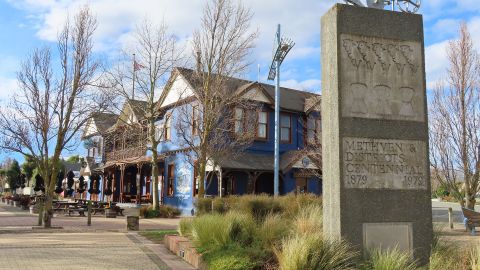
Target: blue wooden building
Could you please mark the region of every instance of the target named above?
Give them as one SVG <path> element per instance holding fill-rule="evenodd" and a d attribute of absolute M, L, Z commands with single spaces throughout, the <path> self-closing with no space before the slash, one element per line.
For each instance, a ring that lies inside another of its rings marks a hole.
<path fill-rule="evenodd" d="M 196 101 L 202 84 L 197 78 L 193 70 L 182 68 L 175 68 L 156 105 L 158 116 L 156 124 L 156 132 L 160 142 L 157 149 L 159 153 L 159 187 L 152 186 L 150 165 L 151 155 L 147 149 L 146 128 L 144 120 L 145 102 L 130 99 L 125 102 L 122 110 L 115 120 L 97 131 L 96 127 L 99 123 L 93 122 L 88 125 L 84 138 L 88 140 L 90 163 L 94 163 L 95 171 L 103 170 L 101 185 L 103 189 L 98 199 L 122 202 L 138 202 L 137 189 L 139 187 L 143 202 L 151 201 L 152 188 L 159 188 L 160 199 L 163 203 L 179 207 L 187 215 L 193 210 L 199 187 L 198 172 L 194 155 L 184 142 L 185 131 L 181 130 L 179 122 L 185 122 L 185 112 L 192 116 L 190 121 L 197 121 Z M 206 173 L 209 180 L 206 190 L 206 195 L 223 196 L 249 194 L 273 194 L 274 132 L 274 86 L 267 84 L 234 78 L 225 78 L 225 85 L 247 102 L 255 105 L 250 112 L 242 108 L 232 107 L 232 124 L 236 132 L 242 129 L 253 131 L 253 139 L 241 152 L 218 161 L 214 164 L 207 164 Z M 317 194 L 321 194 L 321 154 L 320 95 L 292 89 L 281 88 L 280 119 L 280 194 L 309 192 Z M 253 115 L 253 121 L 244 121 L 246 115 Z M 106 189 L 112 191 L 111 195 L 103 194 Z M 192 131 L 188 136 L 196 136 Z M 135 183 L 140 179 L 140 187 Z M 193 122 L 192 126 L 202 124 Z"/>
<path fill-rule="evenodd" d="M 254 112 L 246 112 L 233 107 L 233 125 L 241 126 L 242 116 L 250 113 L 255 115 L 253 127 L 256 136 L 250 145 L 231 158 L 223 158 L 215 167 L 211 165 L 206 167 L 208 181 L 206 195 L 219 196 L 250 194 L 273 194 L 274 132 L 274 89 L 272 85 L 232 78 L 227 78 L 228 88 L 241 94 L 243 98 L 257 105 Z M 198 174 L 193 155 L 182 141 L 184 134 L 180 133 L 178 120 L 185 115 L 185 110 L 191 110 L 195 116 L 196 91 L 199 91 L 201 82 L 195 80 L 194 71 L 177 67 L 172 74 L 168 86 L 164 91 L 157 105 L 161 113 L 156 125 L 161 141 L 158 150 L 163 159 L 160 165 L 163 183 L 161 192 L 164 203 L 179 207 L 186 213 L 190 212 L 198 192 Z M 320 96 L 312 93 L 285 88 L 281 88 L 280 119 L 280 194 L 292 192 L 300 193 L 307 192 L 321 194 L 321 163 Z"/>

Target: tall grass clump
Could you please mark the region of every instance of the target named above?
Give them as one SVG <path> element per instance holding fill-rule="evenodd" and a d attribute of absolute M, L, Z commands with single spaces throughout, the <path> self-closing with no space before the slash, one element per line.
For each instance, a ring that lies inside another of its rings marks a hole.
<path fill-rule="evenodd" d="M 371 251 L 368 261 L 364 269 L 373 270 L 413 270 L 417 269 L 415 261 L 413 261 L 408 253 L 401 252 L 397 249 L 389 249 L 384 251 L 376 249 L 376 250 Z"/>
<path fill-rule="evenodd" d="M 257 231 L 257 235 L 256 239 L 259 241 L 261 246 L 266 249 L 272 249 L 272 247 L 280 244 L 282 239 L 290 234 L 291 228 L 291 221 L 277 214 L 270 214 L 265 217 L 264 222 L 260 224 Z"/>
<path fill-rule="evenodd" d="M 298 233 L 308 234 L 322 232 L 323 224 L 323 220 L 322 209 L 321 205 L 312 204 L 305 208 L 301 209 L 295 218 L 293 223 L 294 223 L 293 229 Z"/>
<path fill-rule="evenodd" d="M 199 248 L 205 250 L 209 250 L 216 246 L 223 247 L 233 243 L 247 244 L 253 241 L 253 238 L 255 229 L 255 225 L 251 217 L 247 214 L 236 212 L 230 212 L 225 215 L 217 214 L 212 214 L 200 216 L 194 219 L 191 224 L 191 234 L 195 245 Z"/>
<path fill-rule="evenodd" d="M 316 233 L 308 235 L 304 234 L 299 234 L 286 238 L 282 242 L 281 249 L 275 249 L 275 253 L 278 260 L 279 268 L 281 270 L 317 269 L 342 270 L 346 270 L 355 269 L 357 253 L 349 248 L 349 246 L 344 242 L 324 239 L 320 233 Z"/>
<path fill-rule="evenodd" d="M 469 262 L 470 260 L 470 268 L 473 270 L 480 270 L 480 247 L 476 246 L 478 247 L 475 247 L 471 248 L 470 253 Z"/>
<path fill-rule="evenodd" d="M 197 216 L 202 215 L 209 213 L 211 213 L 212 209 L 212 199 L 210 198 L 197 198 L 195 202 L 194 201 L 195 208 L 195 212 Z"/>
<path fill-rule="evenodd" d="M 430 258 L 429 263 L 429 269 L 434 270 L 453 270 L 474 269 L 476 268 L 471 267 L 471 255 L 466 248 L 461 246 L 457 243 L 451 241 L 441 240 L 441 233 L 444 229 L 444 226 L 434 225 L 432 245 Z"/>
<path fill-rule="evenodd" d="M 237 202 L 232 202 L 231 209 L 234 210 L 250 214 L 258 222 L 263 221 L 268 214 L 272 214 L 281 213 L 282 209 L 278 200 L 273 197 L 263 194 L 261 195 L 246 195 L 238 198 Z"/>
<path fill-rule="evenodd" d="M 277 199 L 281 206 L 283 214 L 287 217 L 297 216 L 299 212 L 303 209 L 313 205 L 320 206 L 318 207 L 322 208 L 322 197 L 314 194 L 308 193 L 300 194 L 296 195 L 296 194 L 292 192 L 278 198 Z"/>
<path fill-rule="evenodd" d="M 186 237 L 191 235 L 193 218 L 182 218 L 180 221 L 178 231 L 178 233 L 182 236 Z"/>

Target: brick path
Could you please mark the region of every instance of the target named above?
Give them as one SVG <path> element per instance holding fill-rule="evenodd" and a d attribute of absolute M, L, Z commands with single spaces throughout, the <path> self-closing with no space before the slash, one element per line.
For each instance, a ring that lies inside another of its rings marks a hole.
<path fill-rule="evenodd" d="M 50 231 L 40 231 L 32 230 L 32 226 L 37 225 L 37 215 L 31 215 L 26 211 L 0 203 L 0 270 L 5 269 L 53 270 L 58 269 L 99 269 L 104 270 L 120 269 L 163 269 L 188 270 L 195 269 L 178 257 L 170 253 L 163 245 L 155 244 L 134 232 L 126 232 L 126 218 L 106 219 L 100 216 L 92 218 L 92 226 L 86 226 L 87 217 L 69 217 L 59 216 L 53 219 L 53 225 L 62 227 L 65 229 Z M 148 220 L 140 219 L 140 230 L 157 229 L 177 229 L 179 219 L 160 219 Z"/>
<path fill-rule="evenodd" d="M 100 230 L 109 231 L 126 231 L 126 217 L 119 217 L 112 219 L 107 219 L 100 215 L 92 216 L 92 226 L 87 226 L 87 218 L 76 215 L 68 216 L 63 216 L 63 214 L 58 214 L 52 221 L 52 226 L 59 226 L 68 231 L 96 231 Z M 31 230 L 32 226 L 36 226 L 38 221 L 38 214 L 32 215 L 27 211 L 19 209 L 20 208 L 7 205 L 0 202 L 0 231 L 17 230 Z M 167 229 L 174 229 L 178 228 L 179 218 L 174 219 L 140 219 L 140 230 Z"/>

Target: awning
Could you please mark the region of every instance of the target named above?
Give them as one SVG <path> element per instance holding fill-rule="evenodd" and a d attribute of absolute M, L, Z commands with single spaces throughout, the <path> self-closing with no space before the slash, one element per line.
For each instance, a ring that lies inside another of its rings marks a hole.
<path fill-rule="evenodd" d="M 263 154 L 243 153 L 232 158 L 220 161 L 218 165 L 223 169 L 233 169 L 257 171 L 273 171 L 274 167 L 274 154 Z M 284 172 L 288 171 L 293 168 L 309 169 L 318 170 L 321 166 L 321 159 L 316 154 L 301 150 L 296 150 L 292 151 L 288 151 L 282 154 L 280 158 L 280 170 Z M 208 164 L 206 170 L 211 172 L 213 169 L 213 164 Z"/>

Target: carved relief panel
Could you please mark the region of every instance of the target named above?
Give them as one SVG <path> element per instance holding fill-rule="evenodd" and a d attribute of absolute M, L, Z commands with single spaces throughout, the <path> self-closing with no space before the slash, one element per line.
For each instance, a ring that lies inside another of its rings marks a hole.
<path fill-rule="evenodd" d="M 341 51 L 340 80 L 342 95 L 342 117 L 355 117 L 379 119 L 416 121 L 425 122 L 424 103 L 424 90 L 423 63 L 420 42 L 406 41 L 342 34 L 340 47 Z"/>

